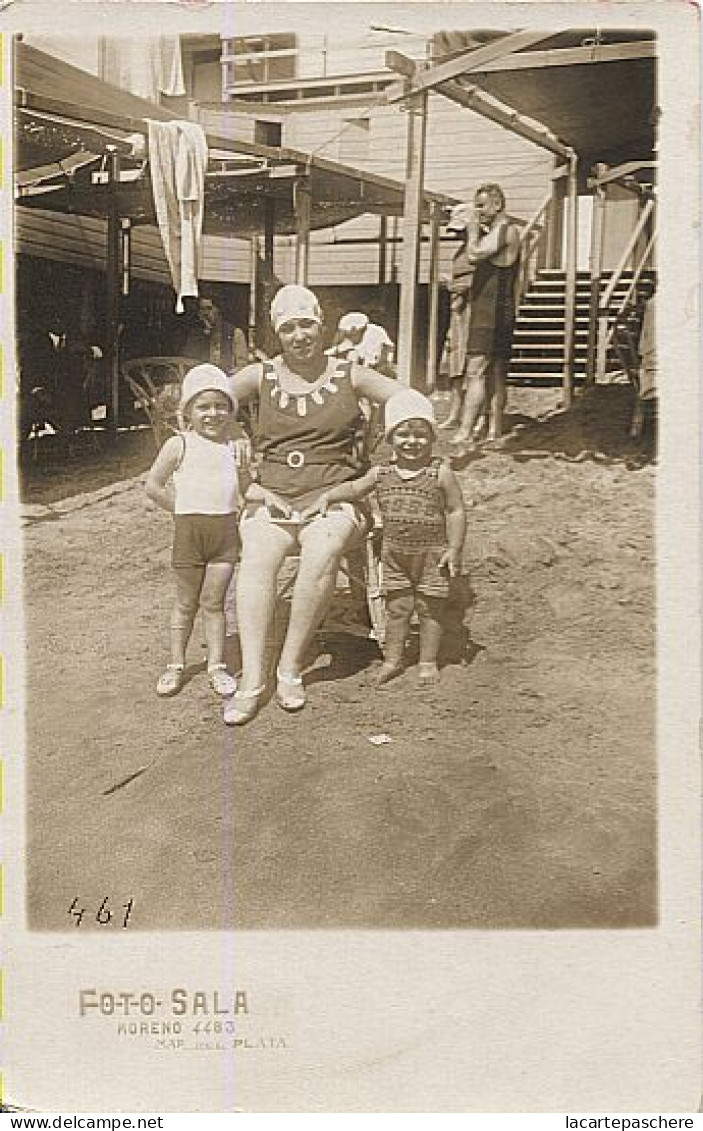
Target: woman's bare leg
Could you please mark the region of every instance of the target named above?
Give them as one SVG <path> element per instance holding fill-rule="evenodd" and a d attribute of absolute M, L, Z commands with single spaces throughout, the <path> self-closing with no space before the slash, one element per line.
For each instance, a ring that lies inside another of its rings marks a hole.
<path fill-rule="evenodd" d="M 488 357 L 484 355 L 471 355 L 467 361 L 466 380 L 466 389 L 461 423 L 453 442 L 458 444 L 470 443 L 475 425 L 485 408 L 488 370 L 490 362 Z"/>
<path fill-rule="evenodd" d="M 240 692 L 244 697 L 265 684 L 267 643 L 272 624 L 277 594 L 277 579 L 284 557 L 296 547 L 293 533 L 256 517 L 244 520 L 241 525 L 242 559 L 239 571 L 236 596 L 242 664 Z"/>
<path fill-rule="evenodd" d="M 450 401 L 448 417 L 437 426 L 442 430 L 457 426 L 461 418 L 463 402 L 463 394 L 462 379 L 452 379 L 450 387 Z"/>
<path fill-rule="evenodd" d="M 298 571 L 293 590 L 288 628 L 279 662 L 279 670 L 284 676 L 299 677 L 309 645 L 332 596 L 340 561 L 355 531 L 353 520 L 340 511 L 318 518 L 300 532 L 301 553 Z"/>

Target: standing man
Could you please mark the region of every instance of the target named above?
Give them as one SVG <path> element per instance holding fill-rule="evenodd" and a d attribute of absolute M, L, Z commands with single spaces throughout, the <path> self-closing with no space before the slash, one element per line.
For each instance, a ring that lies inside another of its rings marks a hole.
<path fill-rule="evenodd" d="M 515 318 L 515 293 L 520 251 L 518 230 L 505 214 L 505 196 L 499 185 L 490 183 L 479 187 L 475 194 L 473 212 L 466 216 L 462 247 L 456 255 L 454 277 L 450 288 L 453 299 L 458 292 L 463 295 L 463 324 L 465 328 L 465 351 L 459 350 L 459 362 L 457 366 L 454 342 L 452 372 L 455 382 L 460 382 L 462 402 L 455 416 L 460 424 L 453 442 L 458 455 L 471 442 L 474 428 L 487 408 L 489 416 L 489 440 L 502 436 L 503 414 L 506 401 L 506 382 Z M 463 219 L 456 208 L 453 213 L 454 231 Z"/>

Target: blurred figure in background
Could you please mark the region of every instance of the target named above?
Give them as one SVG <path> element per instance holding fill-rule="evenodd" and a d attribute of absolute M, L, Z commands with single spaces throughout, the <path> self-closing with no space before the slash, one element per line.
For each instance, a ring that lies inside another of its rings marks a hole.
<path fill-rule="evenodd" d="M 220 308 L 214 300 L 208 297 L 199 297 L 192 306 L 186 299 L 186 313 L 187 325 L 183 344 L 180 351 L 182 356 L 203 362 L 208 362 L 217 366 L 228 372 L 241 368 L 249 362 L 249 353 L 245 334 L 241 329 L 230 324 L 223 316 Z"/>
<path fill-rule="evenodd" d="M 355 361 L 360 364 L 395 379 L 394 352 L 394 344 L 384 327 L 371 322 L 366 314 L 352 310 L 340 318 L 335 338 L 335 344 L 327 351 L 328 355 Z"/>

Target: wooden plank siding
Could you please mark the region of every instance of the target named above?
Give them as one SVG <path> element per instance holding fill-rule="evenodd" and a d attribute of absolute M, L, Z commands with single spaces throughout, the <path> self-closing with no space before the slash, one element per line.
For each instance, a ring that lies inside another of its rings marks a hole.
<path fill-rule="evenodd" d="M 548 188 L 553 165 L 552 155 L 523 139 L 438 95 L 430 98 L 425 188 L 470 200 L 477 186 L 486 181 L 498 181 L 505 190 L 510 214 L 527 221 L 539 205 Z M 378 105 L 369 111 L 369 101 L 361 99 L 351 105 L 332 102 L 305 106 L 289 104 L 282 108 L 283 145 L 351 163 L 365 170 L 405 181 L 406 114 L 397 106 Z M 329 230 L 312 232 L 309 281 L 312 286 L 346 284 L 352 279 L 363 285 L 379 282 L 379 247 L 372 242 L 379 232 L 379 216 L 365 215 Z M 214 133 L 251 139 L 256 111 L 250 116 L 238 109 L 234 114 L 225 106 L 200 111 L 202 124 Z M 294 237 L 276 238 L 276 272 L 285 282 L 294 278 Z M 367 118 L 370 128 L 357 137 L 356 153 L 350 149 L 346 122 Z M 439 271 L 449 273 L 453 242 L 442 240 Z M 419 279 L 426 281 L 429 264 L 429 243 L 422 241 Z M 393 281 L 399 258 L 399 245 L 390 245 L 388 279 Z M 241 282 L 249 276 L 236 276 Z M 204 268 L 212 269 L 208 259 Z"/>
<path fill-rule="evenodd" d="M 82 265 L 104 272 L 106 259 L 106 221 L 98 219 L 74 216 L 20 207 L 15 212 L 15 249 L 16 253 Z M 249 241 L 207 235 L 203 240 L 201 279 L 215 282 L 241 282 L 249 280 Z M 170 276 L 158 230 L 152 226 L 139 226 L 132 231 L 131 273 L 134 277 L 170 285 Z"/>
<path fill-rule="evenodd" d="M 553 164 L 552 156 L 529 142 L 436 94 L 430 98 L 425 182 L 428 189 L 470 199 L 477 186 L 484 181 L 498 181 L 506 193 L 510 213 L 527 220 L 533 213 L 546 193 Z M 316 152 L 334 159 L 340 159 L 345 121 L 357 117 L 370 119 L 368 156 L 360 152 L 355 162 L 359 167 L 404 181 L 406 116 L 398 107 L 378 107 L 366 112 L 363 105 L 341 108 L 330 106 L 291 110 L 284 123 L 284 143 L 292 147 Z"/>

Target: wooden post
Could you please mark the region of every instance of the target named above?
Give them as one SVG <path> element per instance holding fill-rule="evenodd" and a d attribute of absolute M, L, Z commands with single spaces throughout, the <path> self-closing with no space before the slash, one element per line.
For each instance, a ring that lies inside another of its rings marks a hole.
<path fill-rule="evenodd" d="M 387 279 L 387 249 L 388 227 L 388 217 L 383 214 L 380 218 L 379 229 L 379 249 L 378 272 L 378 282 L 382 285 L 386 283 Z"/>
<path fill-rule="evenodd" d="M 273 278 L 275 273 L 274 268 L 274 247 L 275 225 L 275 199 L 267 195 L 264 199 L 264 260 L 267 278 L 266 280 L 267 286 Z"/>
<path fill-rule="evenodd" d="M 563 377 L 562 383 L 563 391 L 563 407 L 570 408 L 573 400 L 574 378 L 577 265 L 578 207 L 577 178 L 577 156 L 573 152 L 569 159 L 568 184 L 568 217 L 566 261 L 565 310 L 565 335 Z"/>
<path fill-rule="evenodd" d="M 126 296 L 130 294 L 131 278 L 131 234 L 132 228 L 131 219 L 123 217 L 120 221 L 120 257 L 121 279 L 120 291 L 121 295 Z"/>
<path fill-rule="evenodd" d="M 311 201 L 311 193 L 309 184 L 307 180 L 299 179 L 294 183 L 294 204 L 296 223 L 295 265 L 295 280 L 299 285 L 307 286 L 308 279 L 310 236 Z"/>
<path fill-rule="evenodd" d="M 276 216 L 276 202 L 274 197 L 266 195 L 264 199 L 263 218 L 264 233 L 263 238 L 264 251 L 263 256 L 263 271 L 260 271 L 261 293 L 263 299 L 257 345 L 268 354 L 276 352 L 277 340 L 270 325 L 269 310 L 275 284 L 275 238 Z"/>
<path fill-rule="evenodd" d="M 417 290 L 417 280 L 422 221 L 427 112 L 427 94 L 423 93 L 408 102 L 407 159 L 402 234 L 402 251 L 398 347 L 398 380 L 408 386 L 412 386 Z"/>
<path fill-rule="evenodd" d="M 552 196 L 547 215 L 547 229 L 545 239 L 545 268 L 557 269 L 562 266 L 563 223 L 566 176 L 555 176 L 552 182 Z M 564 163 L 558 157 L 555 161 L 554 174 Z"/>
<path fill-rule="evenodd" d="M 590 294 L 585 384 L 587 388 L 595 383 L 598 327 L 598 319 L 606 216 L 607 186 L 597 185 L 594 190 L 594 198 L 592 216 L 590 255 L 589 269 L 590 273 Z M 606 164 L 598 163 L 594 170 L 597 179 L 607 171 Z"/>
<path fill-rule="evenodd" d="M 116 440 L 119 421 L 119 349 L 120 295 L 122 279 L 122 242 L 119 206 L 120 154 L 116 147 L 108 146 L 108 187 L 106 273 L 105 360 L 109 392 L 109 428 L 111 439 Z"/>
<path fill-rule="evenodd" d="M 257 296 L 259 281 L 259 266 L 260 254 L 259 239 L 258 235 L 252 235 L 250 243 L 250 285 L 248 319 L 248 347 L 250 359 L 254 357 L 257 344 L 258 304 Z"/>
<path fill-rule="evenodd" d="M 430 233 L 430 252 L 428 286 L 428 304 L 429 308 L 427 354 L 426 359 L 426 393 L 434 392 L 436 385 L 438 358 L 439 298 L 439 271 L 440 229 L 442 213 L 440 205 L 435 203 L 432 207 Z"/>

